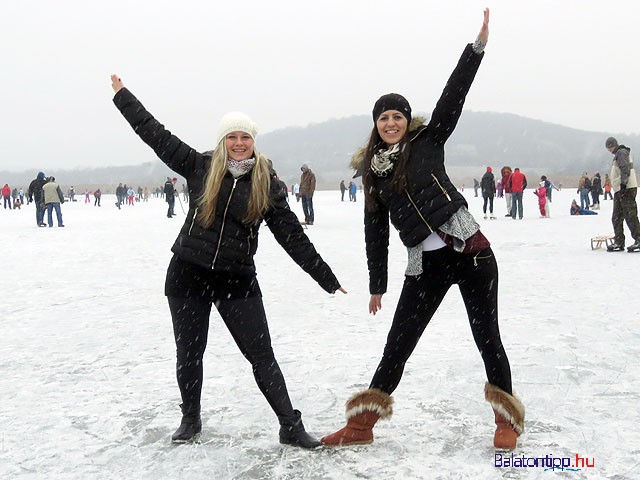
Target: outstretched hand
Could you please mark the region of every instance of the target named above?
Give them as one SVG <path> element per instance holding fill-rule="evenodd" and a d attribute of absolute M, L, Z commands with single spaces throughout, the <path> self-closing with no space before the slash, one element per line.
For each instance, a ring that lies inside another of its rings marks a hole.
<path fill-rule="evenodd" d="M 112 83 L 112 87 L 115 93 L 116 93 L 123 88 L 124 88 L 124 85 L 121 79 L 118 75 L 114 74 L 112 74 L 110 78 L 111 78 Z"/>
<path fill-rule="evenodd" d="M 484 17 L 482 26 L 480 31 L 478 35 L 478 39 L 484 44 L 487 44 L 489 35 L 489 19 L 490 13 L 489 8 L 485 8 L 484 13 Z"/>

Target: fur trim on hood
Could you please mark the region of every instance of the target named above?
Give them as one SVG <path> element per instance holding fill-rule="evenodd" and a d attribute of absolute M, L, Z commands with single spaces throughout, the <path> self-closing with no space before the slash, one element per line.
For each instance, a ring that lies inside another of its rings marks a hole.
<path fill-rule="evenodd" d="M 364 166 L 364 157 L 366 149 L 366 145 L 359 148 L 354 154 L 351 159 L 350 166 L 355 172 L 353 178 L 355 178 L 362 175 Z M 425 124 L 427 118 L 420 116 L 412 118 L 411 122 L 409 126 L 409 134 L 417 130 L 417 129 Z M 410 138 L 411 141 L 414 138 Z"/>

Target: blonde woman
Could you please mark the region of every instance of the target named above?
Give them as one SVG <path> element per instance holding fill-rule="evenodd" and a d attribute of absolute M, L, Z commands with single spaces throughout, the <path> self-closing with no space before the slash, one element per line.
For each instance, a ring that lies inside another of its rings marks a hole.
<path fill-rule="evenodd" d="M 274 356 L 253 258 L 257 248 L 258 230 L 263 219 L 282 247 L 326 292 L 345 291 L 304 233 L 295 214 L 291 211 L 276 182 L 268 160 L 255 149 L 256 124 L 246 115 L 237 111 L 227 114 L 221 120 L 213 152 L 199 153 L 163 127 L 123 84 L 118 75 L 111 75 L 112 87 L 115 92 L 114 103 L 142 140 L 150 146 L 164 163 L 187 180 L 189 195 L 189 210 L 184 224 L 172 248 L 174 254 L 169 264 L 165 287 L 172 319 L 177 352 L 176 372 L 182 400 L 182 422 L 171 438 L 177 444 L 196 440 L 201 431 L 201 396 L 203 376 L 203 355 L 206 347 L 210 312 L 213 303 L 242 353 L 252 365 L 254 376 L 259 388 L 278 418 L 280 425 L 279 442 L 309 449 L 322 445 L 305 431 L 299 411 L 293 409 L 281 370 Z"/>

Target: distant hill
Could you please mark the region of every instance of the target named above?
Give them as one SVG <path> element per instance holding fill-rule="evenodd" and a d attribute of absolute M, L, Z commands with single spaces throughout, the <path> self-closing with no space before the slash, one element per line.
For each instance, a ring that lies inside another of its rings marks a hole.
<path fill-rule="evenodd" d="M 471 186 L 474 178 L 480 178 L 488 164 L 497 170 L 504 165 L 517 166 L 529 177 L 531 183 L 543 173 L 556 182 L 569 186 L 575 185 L 582 172 L 609 171 L 611 157 L 604 148 L 604 141 L 611 133 L 585 131 L 506 113 L 465 111 L 446 147 L 446 160 L 449 173 L 455 184 Z M 319 189 L 337 189 L 341 179 L 349 180 L 352 174 L 348 166 L 353 152 L 366 143 L 372 127 L 371 117 L 366 114 L 311 124 L 305 127 L 288 127 L 259 136 L 257 144 L 260 150 L 272 159 L 279 175 L 289 186 L 299 180 L 301 165 L 306 162 L 316 174 Z M 175 174 L 159 161 L 139 165 L 88 169 L 56 170 L 57 181 L 65 188 L 73 184 L 78 191 L 99 186 L 107 193 L 112 192 L 119 182 L 152 187 L 162 184 L 167 177 Z M 26 186 L 35 176 L 36 171 L 14 172 L 0 171 L 0 182 Z M 640 135 L 616 135 L 622 143 L 640 148 Z"/>
<path fill-rule="evenodd" d="M 604 148 L 604 141 L 611 133 L 583 131 L 511 114 L 465 111 L 462 116 L 456 129 L 446 145 L 446 160 L 449 173 L 456 184 L 472 185 L 473 178 L 480 178 L 489 164 L 496 170 L 505 165 L 518 166 L 530 179 L 530 183 L 544 174 L 558 183 L 574 186 L 583 170 L 592 174 L 598 171 L 609 172 L 611 156 Z M 281 178 L 291 185 L 299 176 L 301 163 L 308 163 L 318 177 L 318 183 L 328 189 L 335 189 L 340 179 L 348 179 L 352 173 L 348 167 L 351 155 L 357 148 L 365 144 L 371 132 L 372 125 L 371 116 L 361 115 L 314 124 L 304 128 L 288 128 L 269 133 L 258 139 L 260 148 L 272 158 Z M 621 142 L 640 146 L 640 135 L 617 135 Z"/>

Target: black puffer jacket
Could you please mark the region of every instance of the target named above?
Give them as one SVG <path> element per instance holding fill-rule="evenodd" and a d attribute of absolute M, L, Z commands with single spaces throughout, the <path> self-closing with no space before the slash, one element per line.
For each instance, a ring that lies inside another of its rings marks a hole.
<path fill-rule="evenodd" d="M 248 225 L 242 221 L 246 211 L 251 187 L 251 175 L 247 174 L 236 179 L 228 172 L 223 179 L 219 195 L 214 224 L 209 228 L 203 228 L 195 220 L 197 212 L 197 200 L 203 191 L 203 183 L 209 168 L 211 155 L 197 152 L 171 133 L 150 114 L 131 92 L 124 87 L 114 97 L 114 103 L 142 140 L 149 145 L 164 163 L 186 179 L 189 192 L 189 211 L 185 222 L 172 248 L 173 252 L 182 260 L 205 268 L 234 275 L 250 276 L 255 274 L 254 256 L 258 245 L 258 232 L 261 222 Z M 322 259 L 303 231 L 296 216 L 290 209 L 276 182 L 271 181 L 271 206 L 265 214 L 264 219 L 278 242 L 298 265 L 331 294 L 341 286 L 329 267 Z"/>
<path fill-rule="evenodd" d="M 443 224 L 461 207 L 468 204 L 449 179 L 444 166 L 444 144 L 453 131 L 461 114 L 465 98 L 481 62 L 483 54 L 476 54 L 468 44 L 447 83 L 427 125 L 422 125 L 422 119 L 415 118 L 410 127 L 409 138 L 411 151 L 407 168 L 407 188 L 403 194 L 396 193 L 392 188 L 392 177 L 373 177 L 372 199 L 375 203 L 375 210 L 365 209 L 365 237 L 370 280 L 370 294 L 381 294 L 386 292 L 387 282 L 387 266 L 389 235 L 389 220 L 398 231 L 403 244 L 410 248 L 418 245 Z M 353 167 L 358 169 L 364 161 L 364 157 L 354 158 Z"/>

